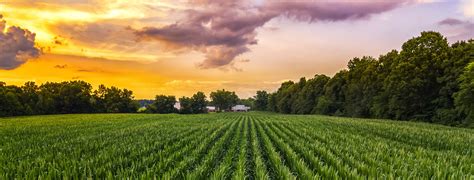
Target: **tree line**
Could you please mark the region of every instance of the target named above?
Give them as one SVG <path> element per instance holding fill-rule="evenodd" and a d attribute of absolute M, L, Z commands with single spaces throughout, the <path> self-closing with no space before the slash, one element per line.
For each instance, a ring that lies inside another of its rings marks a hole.
<path fill-rule="evenodd" d="M 393 50 L 376 58 L 366 56 L 359 58 L 354 58 L 348 62 L 347 69 L 341 70 L 331 78 L 325 75 L 316 75 L 310 79 L 302 78 L 297 82 L 289 81 L 282 83 L 277 92 L 269 93 L 260 90 L 255 97 L 255 109 L 292 114 L 320 114 L 342 116 L 372 118 L 383 118 L 399 120 L 417 120 L 452 125 L 463 125 L 472 123 L 474 118 L 474 40 L 462 41 L 449 45 L 446 38 L 437 32 L 422 32 L 420 36 L 411 39 L 404 43 L 400 52 Z"/>
<path fill-rule="evenodd" d="M 150 113 L 159 113 L 163 114 L 168 113 L 193 114 L 206 113 L 208 112 L 207 106 L 214 106 L 216 112 L 225 111 L 230 111 L 232 107 L 238 104 L 242 104 L 251 107 L 253 106 L 253 98 L 245 99 L 240 99 L 235 92 L 222 89 L 210 93 L 210 101 L 208 101 L 206 95 L 202 92 L 198 92 L 190 97 L 186 97 L 184 96 L 178 99 L 174 96 L 168 95 L 157 95 L 154 101 L 146 106 L 143 112 Z M 175 108 L 175 104 L 179 101 L 180 107 L 179 109 Z"/>
<path fill-rule="evenodd" d="M 22 86 L 8 85 L 4 82 L 0 82 L 0 117 L 11 116 L 30 115 L 53 114 L 92 113 L 134 113 L 138 112 L 147 113 L 172 113 L 191 114 L 208 113 L 207 106 L 215 106 L 217 111 L 229 111 L 231 107 L 237 104 L 244 104 L 252 107 L 253 102 L 253 98 L 245 99 L 239 99 L 235 92 L 222 89 L 210 93 L 210 97 L 211 101 L 208 101 L 206 95 L 202 92 L 198 92 L 190 97 L 182 97 L 177 100 L 175 96 L 161 95 L 157 95 L 154 100 L 134 100 L 133 92 L 127 89 L 120 89 L 116 87 L 107 87 L 101 84 L 95 91 L 90 84 L 84 81 L 66 81 L 64 82 L 48 82 L 39 86 L 33 82 L 27 82 Z M 178 101 L 182 107 L 178 109 L 174 107 Z"/>
<path fill-rule="evenodd" d="M 83 81 L 68 81 L 66 82 L 48 82 L 39 86 L 32 82 L 27 82 L 22 86 L 7 85 L 3 82 L 0 82 L 0 116 L 36 115 L 39 114 L 58 114 L 81 113 L 125 113 L 136 112 L 138 108 L 138 103 L 133 100 L 133 92 L 126 89 L 120 89 L 116 87 L 107 87 L 101 84 L 96 90 L 92 90 L 91 84 Z"/>

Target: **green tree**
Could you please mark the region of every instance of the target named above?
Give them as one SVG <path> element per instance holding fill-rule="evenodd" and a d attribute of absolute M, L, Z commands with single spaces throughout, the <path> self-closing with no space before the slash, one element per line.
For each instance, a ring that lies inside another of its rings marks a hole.
<path fill-rule="evenodd" d="M 337 73 L 327 82 L 324 88 L 324 96 L 320 97 L 317 104 L 316 103 L 316 108 L 315 112 L 318 112 L 323 114 L 332 115 L 343 115 L 344 111 L 345 93 L 344 93 L 346 86 L 347 82 L 348 70 L 342 70 Z"/>
<path fill-rule="evenodd" d="M 198 92 L 192 96 L 191 101 L 192 99 L 192 104 L 191 104 L 193 112 L 194 113 L 207 113 L 207 107 L 206 109 L 207 104 L 206 95 L 202 92 Z"/>
<path fill-rule="evenodd" d="M 468 124 L 473 124 L 474 122 L 474 62 L 471 62 L 465 69 L 464 73 L 461 75 L 459 79 L 460 83 L 460 90 L 454 94 L 454 101 L 457 109 L 465 116 L 464 121 L 463 123 Z"/>
<path fill-rule="evenodd" d="M 275 94 L 276 106 L 276 108 L 277 112 L 284 113 L 290 113 L 292 112 L 293 98 L 294 96 L 295 98 L 296 94 L 294 94 L 295 84 L 293 81 L 285 81 L 287 82 L 283 82 L 282 84 Z"/>
<path fill-rule="evenodd" d="M 21 94 L 21 88 L 14 86 L 8 86 L 7 87 L 5 83 L 0 83 L 0 116 L 9 116 L 24 115 L 25 113 L 22 103 L 21 103 L 19 95 Z"/>
<path fill-rule="evenodd" d="M 374 98 L 380 91 L 382 84 L 378 81 L 379 65 L 378 61 L 374 58 L 366 56 L 362 58 L 355 58 L 349 61 L 348 65 L 347 84 L 344 92 L 345 100 L 345 115 L 353 117 L 371 117 L 371 107 L 374 102 Z"/>
<path fill-rule="evenodd" d="M 469 63 L 474 61 L 474 40 L 471 40 L 467 42 L 463 41 L 458 42 L 451 45 L 449 53 L 449 58 L 445 61 L 442 62 L 442 75 L 437 79 L 441 86 L 438 97 L 434 102 L 437 105 L 435 115 L 431 121 L 444 124 L 449 124 L 453 125 L 460 124 L 463 119 L 459 114 L 455 107 L 454 102 L 453 93 L 460 91 L 460 82 L 459 80 L 462 73 L 464 72 L 465 68 Z"/>
<path fill-rule="evenodd" d="M 230 110 L 232 106 L 236 105 L 239 99 L 235 92 L 226 91 L 224 88 L 223 90 L 219 90 L 210 93 L 210 97 L 213 103 L 219 111 L 228 110 Z"/>
<path fill-rule="evenodd" d="M 397 50 L 393 50 L 388 53 L 379 57 L 378 61 L 378 65 L 377 80 L 380 84 L 380 90 L 378 94 L 374 97 L 372 106 L 371 107 L 371 116 L 379 118 L 393 118 L 389 112 L 389 99 L 391 91 L 390 89 L 385 89 L 388 87 L 383 85 L 388 83 L 388 77 L 397 63 L 399 54 Z"/>
<path fill-rule="evenodd" d="M 276 104 L 277 100 L 276 97 L 276 93 L 272 93 L 268 95 L 268 98 L 267 111 L 275 112 L 279 112 L 278 111 Z"/>
<path fill-rule="evenodd" d="M 93 108 L 92 107 L 91 100 L 92 96 L 91 95 L 92 87 L 89 83 L 82 81 L 72 81 L 68 82 L 62 82 L 61 87 L 58 94 L 58 102 L 56 103 L 60 109 L 60 113 L 84 113 L 91 112 Z"/>
<path fill-rule="evenodd" d="M 296 105 L 292 108 L 295 108 L 295 112 L 298 114 L 302 114 L 317 113 L 315 112 L 315 108 L 320 96 L 324 95 L 324 87 L 330 78 L 328 76 L 324 75 L 315 75 L 314 78 L 307 80 L 304 85 L 299 92 L 296 99 Z"/>
<path fill-rule="evenodd" d="M 38 111 L 38 107 L 39 95 L 38 96 L 39 87 L 33 82 L 27 82 L 21 87 L 22 91 L 22 92 L 20 96 L 22 98 L 20 98 L 23 105 L 24 110 L 26 114 L 40 114 L 42 113 Z"/>
<path fill-rule="evenodd" d="M 263 111 L 268 109 L 267 108 L 269 98 L 269 94 L 265 91 L 257 91 L 256 94 L 255 98 L 254 96 L 255 102 L 255 110 Z"/>
<path fill-rule="evenodd" d="M 123 90 L 113 86 L 109 88 L 101 84 L 98 89 L 94 91 L 93 96 L 93 105 L 96 112 L 118 113 L 120 112 L 125 113 L 129 113 L 136 112 L 138 109 L 139 103 L 133 100 L 133 92 L 127 89 L 123 89 Z"/>
<path fill-rule="evenodd" d="M 192 104 L 193 106 L 193 102 L 192 98 L 186 97 L 184 96 L 180 98 L 179 99 L 180 106 L 179 113 L 184 114 L 190 114 L 194 113 L 194 110 Z"/>
<path fill-rule="evenodd" d="M 177 111 L 174 106 L 177 101 L 176 100 L 175 96 L 158 95 L 155 97 L 155 101 L 151 105 L 147 106 L 147 112 L 164 114 L 169 113 L 173 113 Z"/>
<path fill-rule="evenodd" d="M 436 107 L 433 102 L 438 97 L 438 93 L 441 87 L 437 80 L 442 72 L 442 64 L 448 57 L 448 50 L 449 48 L 447 40 L 440 34 L 436 32 L 422 32 L 421 36 L 413 38 L 403 44 L 399 57 L 398 63 L 393 68 L 384 85 L 386 90 L 389 90 L 389 112 L 396 119 L 417 119 L 426 121 L 430 120 L 435 111 Z"/>

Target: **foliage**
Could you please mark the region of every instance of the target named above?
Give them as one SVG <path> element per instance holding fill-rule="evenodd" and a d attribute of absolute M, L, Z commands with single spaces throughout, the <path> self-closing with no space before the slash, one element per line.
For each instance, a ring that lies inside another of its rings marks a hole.
<path fill-rule="evenodd" d="M 348 69 L 339 72 L 331 78 L 321 75 L 317 75 L 312 79 L 301 78 L 297 83 L 290 81 L 282 83 L 279 89 L 268 96 L 268 110 L 282 113 L 305 114 L 311 113 L 316 114 L 337 115 L 355 117 L 387 118 L 402 120 L 416 120 L 440 123 L 450 125 L 470 124 L 473 117 L 469 117 L 472 102 L 468 99 L 473 90 L 468 88 L 470 79 L 464 69 L 470 63 L 474 62 L 474 40 L 462 41 L 449 45 L 445 37 L 436 32 L 422 32 L 421 36 L 413 38 L 404 43 L 400 52 L 393 50 L 376 59 L 371 57 L 354 58 L 348 62 Z"/>
<path fill-rule="evenodd" d="M 176 103 L 177 102 L 175 96 L 159 95 L 158 94 L 155 98 L 155 101 L 151 104 L 147 106 L 147 112 L 152 113 L 159 113 L 161 114 L 174 113 L 178 111 L 174 106 Z"/>
<path fill-rule="evenodd" d="M 108 88 L 101 84 L 98 89 L 98 90 L 94 91 L 95 110 L 98 112 L 116 113 L 120 112 L 127 113 L 136 112 L 138 108 L 138 103 L 135 101 L 133 101 L 133 95 L 132 91 L 125 89 L 124 90 L 114 87 Z"/>
<path fill-rule="evenodd" d="M 187 115 L 169 114 L 81 114 L 46 116 L 38 116 L 3 118 L 0 122 L 0 135 L 2 142 L 0 157 L 0 179 L 206 179 L 376 179 L 380 178 L 389 179 L 472 179 L 474 175 L 473 159 L 474 147 L 474 130 L 414 122 L 401 122 L 382 120 L 373 120 L 310 115 L 295 116 L 269 113 L 222 113 Z"/>
<path fill-rule="evenodd" d="M 210 97 L 213 103 L 219 111 L 225 111 L 230 110 L 232 106 L 236 105 L 239 99 L 235 92 L 227 91 L 224 88 L 223 90 L 219 90 L 210 93 Z"/>
<path fill-rule="evenodd" d="M 457 109 L 465 116 L 464 121 L 465 124 L 470 124 L 474 123 L 474 62 L 471 62 L 466 68 L 464 72 L 459 79 L 460 83 L 460 90 L 454 94 L 454 99 L 456 106 Z"/>
<path fill-rule="evenodd" d="M 253 98 L 255 99 L 254 108 L 256 110 L 262 111 L 267 110 L 268 101 L 269 97 L 269 94 L 265 91 L 261 90 L 263 91 L 258 91 L 256 92 L 256 96 Z"/>
<path fill-rule="evenodd" d="M 54 114 L 77 113 L 92 113 L 96 112 L 100 113 L 111 112 L 137 112 L 138 105 L 133 101 L 133 92 L 126 89 L 119 89 L 115 87 L 108 88 L 101 84 L 98 89 L 92 92 L 92 87 L 89 83 L 82 81 L 70 81 L 57 83 L 49 82 L 38 86 L 33 82 L 26 82 L 22 87 L 12 86 L 8 86 L 4 83 L 0 83 L 0 116 L 32 115 L 37 114 Z"/>
<path fill-rule="evenodd" d="M 207 104 L 206 95 L 202 92 L 198 92 L 192 96 L 191 99 L 192 103 L 191 104 L 192 108 L 192 112 L 196 114 L 203 113 L 207 113 L 207 111 L 206 107 L 208 103 Z"/>
<path fill-rule="evenodd" d="M 180 98 L 179 99 L 180 106 L 179 113 L 184 114 L 189 114 L 193 113 L 192 100 L 192 99 L 188 97 L 184 97 L 184 96 Z"/>

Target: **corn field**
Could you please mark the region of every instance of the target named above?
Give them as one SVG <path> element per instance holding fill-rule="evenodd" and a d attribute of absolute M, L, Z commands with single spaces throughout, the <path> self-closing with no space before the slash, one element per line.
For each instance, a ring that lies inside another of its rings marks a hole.
<path fill-rule="evenodd" d="M 470 179 L 474 178 L 474 130 L 421 123 L 358 119 L 311 115 L 285 115 L 265 113 L 218 113 L 214 114 L 193 115 L 115 114 L 75 115 L 59 115 L 4 118 L 0 119 L 0 179 L 61 179 L 65 178 L 82 179 L 88 178 L 113 179 L 119 178 L 148 179 L 360 179 L 375 178 L 390 179 L 399 178 Z"/>

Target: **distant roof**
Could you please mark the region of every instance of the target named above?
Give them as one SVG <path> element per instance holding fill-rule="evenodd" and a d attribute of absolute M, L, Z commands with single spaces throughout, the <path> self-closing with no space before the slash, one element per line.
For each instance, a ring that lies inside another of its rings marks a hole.
<path fill-rule="evenodd" d="M 249 110 L 250 108 L 250 107 L 243 105 L 236 105 L 231 108 L 234 110 Z"/>

